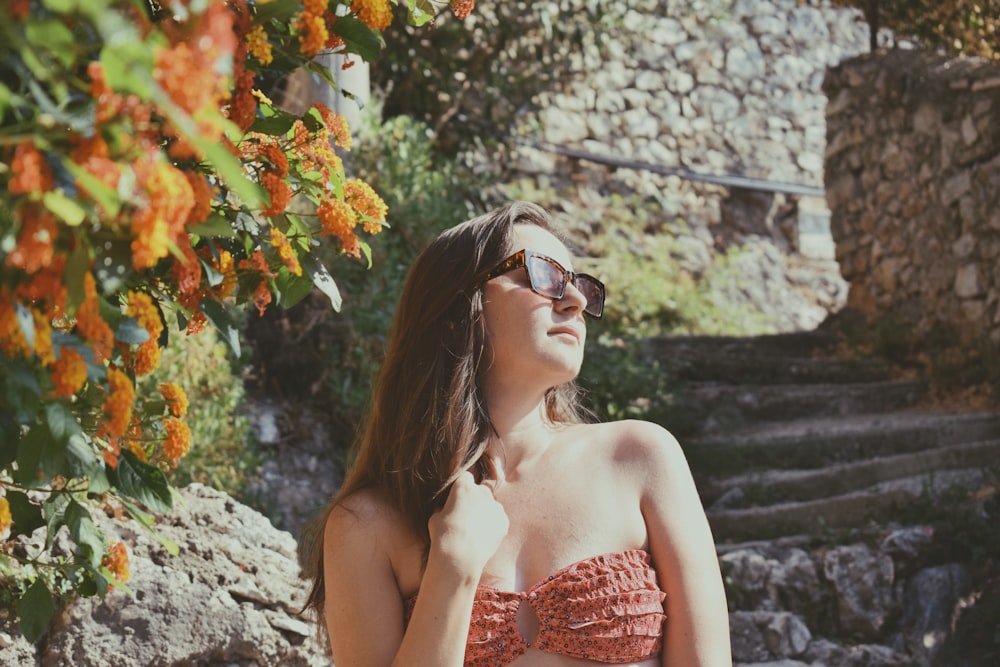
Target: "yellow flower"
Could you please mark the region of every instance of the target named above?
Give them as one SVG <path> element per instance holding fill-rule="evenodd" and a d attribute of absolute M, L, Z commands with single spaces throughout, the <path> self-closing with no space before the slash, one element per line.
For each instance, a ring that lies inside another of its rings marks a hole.
<path fill-rule="evenodd" d="M 377 195 L 370 185 L 359 179 L 353 179 L 344 184 L 345 201 L 364 219 L 364 230 L 370 234 L 377 234 L 382 228 L 382 224 L 387 214 L 388 208 L 384 201 Z"/>
<path fill-rule="evenodd" d="M 371 28 L 379 31 L 383 30 L 389 26 L 392 20 L 392 8 L 389 0 L 354 0 L 351 7 L 352 11 L 357 14 L 357 18 Z"/>
<path fill-rule="evenodd" d="M 273 59 L 271 43 L 268 40 L 267 34 L 262 25 L 257 24 L 246 36 L 247 51 L 262 64 L 267 65 L 271 63 Z"/>
<path fill-rule="evenodd" d="M 12 518 L 10 510 L 9 503 L 5 497 L 0 497 L 0 539 L 6 539 L 9 535 L 9 531 L 12 525 Z"/>
<path fill-rule="evenodd" d="M 298 276 L 302 276 L 302 269 L 294 249 L 288 239 L 278 228 L 271 227 L 271 240 L 272 244 L 278 252 L 281 259 L 290 272 Z"/>
<path fill-rule="evenodd" d="M 168 403 L 168 409 L 173 416 L 177 417 L 181 417 L 185 416 L 188 410 L 189 404 L 188 398 L 184 390 L 177 384 L 168 382 L 160 384 L 159 388 L 164 398 Z"/>

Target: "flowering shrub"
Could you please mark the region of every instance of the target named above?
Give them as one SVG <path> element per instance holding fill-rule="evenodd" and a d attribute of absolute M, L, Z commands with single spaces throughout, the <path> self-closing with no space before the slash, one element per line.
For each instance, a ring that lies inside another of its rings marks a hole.
<path fill-rule="evenodd" d="M 210 324 L 239 352 L 233 308 L 294 304 L 316 286 L 339 308 L 338 287 L 314 252 L 323 244 L 370 264 L 369 238 L 383 229 L 387 206 L 371 187 L 346 173 L 338 151 L 350 150 L 351 136 L 344 119 L 318 103 L 299 116 L 283 110 L 265 95 L 269 84 L 302 67 L 335 85 L 332 75 L 312 58 L 331 49 L 368 61 L 377 57 L 393 9 L 388 0 L 10 0 L 0 5 L 0 570 L 16 603 L 25 636 L 33 641 L 46 630 L 58 596 L 101 594 L 128 579 L 128 552 L 122 543 L 109 544 L 90 513 L 95 507 L 130 515 L 146 527 L 173 503 L 168 476 L 191 446 L 186 396 L 180 386 L 164 381 L 155 392 L 137 392 L 137 380 L 158 368 L 161 348 L 173 331 L 193 334 Z M 431 18 L 436 7 L 427 0 L 406 0 L 410 20 L 420 25 Z M 65 527 L 73 547 L 52 550 L 57 533 Z M 456 0 L 452 9 L 462 18 L 473 3 Z M 44 545 L 28 539 L 44 527 Z"/>

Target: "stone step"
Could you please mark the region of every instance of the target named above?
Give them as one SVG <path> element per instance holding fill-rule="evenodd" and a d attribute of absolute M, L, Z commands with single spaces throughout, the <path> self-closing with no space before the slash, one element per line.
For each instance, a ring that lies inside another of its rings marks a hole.
<path fill-rule="evenodd" d="M 840 384 L 887 380 L 890 376 L 891 367 L 887 362 L 877 359 L 845 359 L 779 356 L 775 355 L 721 353 L 707 356 L 678 356 L 673 358 L 657 357 L 667 368 L 672 377 L 684 381 L 711 381 L 742 385 L 763 384 Z"/>
<path fill-rule="evenodd" d="M 808 331 L 746 337 L 724 336 L 661 336 L 648 339 L 646 343 L 648 351 L 658 359 L 669 359 L 689 357 L 702 357 L 715 355 L 750 356 L 768 355 L 774 357 L 810 357 L 818 354 L 831 352 L 840 341 L 840 337 L 831 332 L 814 330 Z"/>
<path fill-rule="evenodd" d="M 841 417 L 819 417 L 760 423 L 739 430 L 682 440 L 694 472 L 719 476 L 771 468 L 814 468 L 863 459 L 912 452 L 955 443 L 1000 439 L 1000 414 L 987 412 L 965 413 L 934 413 L 901 411 L 892 413 L 856 415 L 848 419 Z"/>
<path fill-rule="evenodd" d="M 714 509 L 737 509 L 754 504 L 762 505 L 793 501 L 807 501 L 846 494 L 901 479 L 907 479 L 922 475 L 934 475 L 946 470 L 962 469 L 989 468 L 1000 460 L 1000 439 L 941 446 L 931 449 L 834 465 L 812 470 L 772 470 L 705 482 L 699 489 L 704 503 Z"/>
<path fill-rule="evenodd" d="M 921 383 L 911 380 L 886 381 L 837 384 L 773 385 L 751 385 L 746 386 L 717 383 L 687 383 L 675 402 L 673 412 L 685 422 L 679 430 L 685 433 L 693 433 L 695 428 L 703 435 L 743 427 L 754 422 L 787 420 L 808 417 L 841 417 L 894 411 L 912 406 L 924 392 Z"/>
<path fill-rule="evenodd" d="M 788 502 L 760 507 L 724 510 L 709 510 L 707 514 L 716 542 L 770 539 L 785 536 L 812 534 L 824 530 L 860 526 L 872 521 L 885 521 L 926 493 L 933 498 L 955 487 L 971 490 L 978 488 L 994 479 L 990 471 L 979 468 L 968 469 L 948 470 L 888 481 L 867 489 L 821 499 Z"/>

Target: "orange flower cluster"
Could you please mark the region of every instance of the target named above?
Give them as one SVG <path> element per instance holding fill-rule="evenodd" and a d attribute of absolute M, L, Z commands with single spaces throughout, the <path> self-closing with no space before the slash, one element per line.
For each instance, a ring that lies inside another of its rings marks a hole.
<path fill-rule="evenodd" d="M 474 0 L 451 0 L 450 6 L 455 16 L 460 20 L 464 20 L 471 12 L 474 8 L 475 4 Z"/>
<path fill-rule="evenodd" d="M 98 436 L 108 439 L 109 449 L 104 450 L 104 459 L 109 466 L 116 468 L 120 451 L 119 440 L 126 432 L 131 422 L 135 391 L 131 381 L 124 372 L 116 368 L 109 368 L 108 373 L 108 381 L 109 389 L 102 408 L 106 418 L 104 422 L 98 431 Z"/>
<path fill-rule="evenodd" d="M 348 151 L 352 149 L 352 136 L 349 129 L 347 121 L 343 116 L 332 111 L 325 104 L 316 102 L 312 104 L 310 108 L 316 110 L 320 115 L 325 125 L 325 129 L 320 131 L 323 136 L 324 141 L 328 143 L 332 141 L 334 145 Z"/>
<path fill-rule="evenodd" d="M 52 344 L 52 330 L 50 320 L 40 312 L 34 309 L 30 309 L 34 325 L 34 352 L 40 361 L 47 366 L 53 364 L 56 360 Z"/>
<path fill-rule="evenodd" d="M 124 96 L 115 92 L 106 82 L 102 64 L 97 61 L 92 61 L 88 66 L 87 71 L 90 78 L 90 95 L 96 102 L 96 123 L 102 124 L 114 121 L 128 121 L 139 138 L 144 134 L 152 131 L 152 108 L 150 104 L 144 103 L 135 95 Z"/>
<path fill-rule="evenodd" d="M 271 243 L 278 252 L 279 256 L 286 267 L 289 271 L 298 276 L 302 276 L 302 269 L 295 251 L 287 237 L 276 227 L 271 227 L 270 234 Z"/>
<path fill-rule="evenodd" d="M 360 257 L 360 244 L 353 231 L 357 223 L 356 213 L 345 201 L 333 198 L 322 201 L 317 210 L 321 226 L 321 234 L 335 236 L 340 240 L 346 254 L 356 257 Z"/>
<path fill-rule="evenodd" d="M 173 44 L 169 48 L 158 48 L 154 55 L 154 78 L 175 104 L 190 116 L 197 118 L 205 112 L 214 114 L 229 97 L 229 67 L 238 44 L 234 26 L 234 14 L 223 2 L 210 3 L 195 20 L 187 22 L 182 28 L 176 24 L 165 26 Z M 168 124 L 164 133 L 176 140 L 170 154 L 180 158 L 200 157 L 174 127 Z M 222 139 L 224 129 L 222 125 L 206 120 L 210 115 L 201 118 L 197 124 L 202 137 L 210 141 Z"/>
<path fill-rule="evenodd" d="M 370 185 L 359 179 L 353 179 L 344 184 L 345 201 L 359 214 L 364 222 L 364 228 L 366 232 L 373 235 L 379 233 L 388 211 L 388 208 L 383 199 L 377 195 Z"/>
<path fill-rule="evenodd" d="M 122 174 L 122 170 L 119 164 L 110 158 L 110 149 L 102 136 L 99 132 L 90 138 L 74 138 L 75 145 L 70 154 L 70 158 L 107 188 L 112 191 L 117 190 Z M 93 197 L 94 193 L 90 192 L 86 184 L 78 178 L 75 185 L 83 194 L 89 197 Z M 102 212 L 109 213 L 102 208 Z"/>
<path fill-rule="evenodd" d="M 5 261 L 8 266 L 18 268 L 30 274 L 49 266 L 53 259 L 57 234 L 57 224 L 55 218 L 45 209 L 38 205 L 30 204 L 17 209 L 15 216 L 21 218 L 21 228 L 18 235 L 17 244 Z"/>
<path fill-rule="evenodd" d="M 109 547 L 102 560 L 101 565 L 106 568 L 116 580 L 122 583 L 126 582 L 130 578 L 129 557 L 126 547 L 122 542 L 117 541 L 110 544 Z"/>
<path fill-rule="evenodd" d="M 31 350 L 17 317 L 16 307 L 9 290 L 6 286 L 0 286 L 0 350 L 8 356 L 20 356 L 29 354 Z"/>
<path fill-rule="evenodd" d="M 80 391 L 87 379 L 87 370 L 85 362 L 81 354 L 76 349 L 61 346 L 59 357 L 52 366 L 52 379 L 54 387 L 54 392 L 58 397 L 68 398 Z"/>
<path fill-rule="evenodd" d="M 328 0 L 303 0 L 303 12 L 294 19 L 293 25 L 300 39 L 300 48 L 302 53 L 309 56 L 314 56 L 327 46 L 331 39 L 327 23 Z"/>
<path fill-rule="evenodd" d="M 261 184 L 268 193 L 270 202 L 261 212 L 264 215 L 269 217 L 278 215 L 284 212 L 291 202 L 292 194 L 292 189 L 288 182 L 274 170 L 270 169 L 266 169 L 261 173 L 260 180 Z"/>
<path fill-rule="evenodd" d="M 138 324 L 148 332 L 149 338 L 134 351 L 126 350 L 123 356 L 130 367 L 136 375 L 145 375 L 150 373 L 159 365 L 160 355 L 159 338 L 164 328 L 162 318 L 158 309 L 149 295 L 143 292 L 129 291 L 128 296 L 128 304 L 126 308 L 126 315 L 135 318 Z"/>
<path fill-rule="evenodd" d="M 216 296 L 220 299 L 224 299 L 232 294 L 238 283 L 238 277 L 234 260 L 231 253 L 227 250 L 221 250 L 217 258 L 213 256 L 212 263 L 214 268 L 223 276 L 223 280 L 215 289 Z"/>
<path fill-rule="evenodd" d="M 188 397 L 182 388 L 178 384 L 168 382 L 159 384 L 160 392 L 168 404 L 168 410 L 174 416 L 180 418 L 186 415 L 189 405 Z"/>
<path fill-rule="evenodd" d="M 12 357 L 17 356 L 30 357 L 33 353 L 43 365 L 50 365 L 56 361 L 52 345 L 52 331 L 50 321 L 44 313 L 34 308 L 30 308 L 20 305 L 22 316 L 19 318 L 18 305 L 11 297 L 9 289 L 3 285 L 0 289 L 0 352 Z M 27 320 L 27 315 L 31 317 L 30 324 Z"/>
<path fill-rule="evenodd" d="M 262 250 L 258 248 L 252 253 L 250 258 L 239 261 L 239 268 L 244 271 L 254 271 L 258 273 L 260 278 L 254 290 L 253 297 L 254 306 L 258 309 L 258 312 L 262 317 L 268 305 L 272 302 L 272 295 L 268 281 L 277 275 L 272 271 Z"/>
<path fill-rule="evenodd" d="M 190 213 L 195 204 L 193 189 L 186 175 L 156 153 L 151 153 L 134 165 L 134 170 L 145 201 L 143 206 L 133 213 L 131 227 L 134 237 L 132 242 L 133 266 L 136 270 L 153 267 L 160 259 L 169 255 L 169 243 L 179 243 Z"/>
<path fill-rule="evenodd" d="M 187 424 L 175 417 L 166 417 L 163 421 L 167 436 L 163 444 L 164 454 L 172 464 L 176 465 L 183 456 L 189 451 L 191 444 L 191 433 Z"/>
<path fill-rule="evenodd" d="M 84 276 L 84 300 L 78 309 L 76 315 L 76 327 L 78 332 L 89 344 L 95 355 L 95 361 L 101 363 L 109 360 L 114 342 L 114 335 L 110 327 L 100 314 L 100 301 L 97 293 L 95 281 L 92 274 L 88 272 Z"/>
<path fill-rule="evenodd" d="M 46 161 L 44 156 L 31 140 L 24 140 L 16 146 L 10 171 L 13 175 L 8 184 L 8 191 L 12 194 L 28 194 L 46 192 L 53 189 L 54 183 L 51 168 Z"/>
<path fill-rule="evenodd" d="M 351 5 L 351 9 L 357 16 L 357 18 L 370 28 L 381 31 L 388 27 L 391 23 L 392 19 L 392 8 L 390 0 L 354 0 Z"/>

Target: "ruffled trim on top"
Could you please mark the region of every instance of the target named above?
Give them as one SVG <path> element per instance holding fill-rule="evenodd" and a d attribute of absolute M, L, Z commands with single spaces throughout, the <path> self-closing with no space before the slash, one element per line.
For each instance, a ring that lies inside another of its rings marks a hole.
<path fill-rule="evenodd" d="M 591 557 L 564 567 L 522 593 L 508 592 L 482 585 L 477 589 L 465 658 L 465 667 L 489 667 L 508 664 L 532 647 L 543 651 L 606 663 L 636 662 L 660 655 L 665 617 L 663 605 L 665 595 L 658 586 L 650 555 L 645 550 L 628 550 Z M 540 631 L 533 643 L 527 642 L 517 630 L 516 617 L 521 603 L 530 604 L 538 618 Z M 409 622 L 416 599 L 413 595 L 404 605 L 405 622 Z"/>

